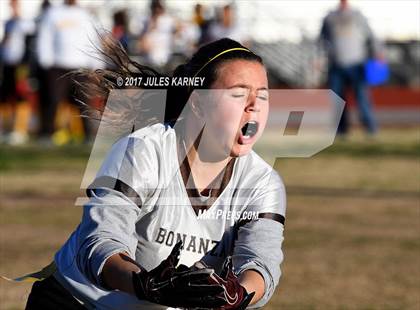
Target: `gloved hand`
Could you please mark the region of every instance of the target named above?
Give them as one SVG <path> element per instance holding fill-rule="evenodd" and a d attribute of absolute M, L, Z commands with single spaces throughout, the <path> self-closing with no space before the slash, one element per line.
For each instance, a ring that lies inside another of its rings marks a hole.
<path fill-rule="evenodd" d="M 225 291 L 221 294 L 225 302 L 226 303 L 218 309 L 229 310 L 233 309 L 237 310 L 241 310 L 246 309 L 255 294 L 255 291 L 249 294 L 243 286 L 239 282 L 238 278 L 233 271 L 232 259 L 229 255 L 225 261 L 220 276 L 216 275 L 217 283 L 223 287 Z"/>
<path fill-rule="evenodd" d="M 223 304 L 217 307 L 213 307 L 209 306 L 202 308 L 205 309 L 232 310 L 233 309 L 237 310 L 241 310 L 246 309 L 255 294 L 255 292 L 248 294 L 246 290 L 239 282 L 238 278 L 233 271 L 232 260 L 230 256 L 225 259 L 220 275 L 213 273 L 208 279 L 204 279 L 205 283 L 215 285 L 219 285 L 223 287 L 223 291 L 217 296 L 223 300 Z M 199 261 L 189 268 L 183 265 L 179 266 L 179 269 L 198 270 L 204 270 L 209 267 L 205 264 L 203 262 Z"/>
<path fill-rule="evenodd" d="M 137 297 L 142 300 L 146 300 L 155 303 L 172 307 L 195 308 L 218 308 L 225 304 L 225 300 L 222 298 L 224 290 L 223 285 L 211 280 L 216 274 L 214 270 L 210 268 L 205 268 L 199 269 L 182 267 L 177 270 L 176 267 L 179 261 L 179 257 L 182 246 L 181 240 L 175 246 L 170 254 L 161 264 L 151 271 L 147 271 L 144 269 L 137 273 L 133 272 L 132 276 L 134 289 Z"/>

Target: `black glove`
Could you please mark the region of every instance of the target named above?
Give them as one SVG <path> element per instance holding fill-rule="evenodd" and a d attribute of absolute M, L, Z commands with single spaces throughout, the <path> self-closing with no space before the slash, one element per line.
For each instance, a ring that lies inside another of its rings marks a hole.
<path fill-rule="evenodd" d="M 232 264 L 232 260 L 230 256 L 226 258 L 222 271 L 218 277 L 216 274 L 217 283 L 221 285 L 224 289 L 224 291 L 221 295 L 225 302 L 219 309 L 228 310 L 234 309 L 239 310 L 246 309 L 255 294 L 255 292 L 248 294 L 246 290 L 239 282 L 238 277 L 234 274 Z"/>
<path fill-rule="evenodd" d="M 198 269 L 182 268 L 177 270 L 176 266 L 179 260 L 180 251 L 182 247 L 181 241 L 176 244 L 168 258 L 161 262 L 161 264 L 149 272 L 143 269 L 138 273 L 132 272 L 133 284 L 136 295 L 139 299 L 144 300 L 163 305 L 173 307 L 196 308 L 218 308 L 225 304 L 225 300 L 222 297 L 224 289 L 221 285 L 213 281 L 213 283 L 209 280 L 215 273 L 213 269 L 208 268 Z"/>

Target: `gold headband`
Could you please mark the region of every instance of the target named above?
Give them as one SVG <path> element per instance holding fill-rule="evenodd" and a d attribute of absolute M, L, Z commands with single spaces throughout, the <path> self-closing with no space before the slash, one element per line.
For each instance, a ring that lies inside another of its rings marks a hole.
<path fill-rule="evenodd" d="M 229 52 L 238 50 L 239 51 L 246 51 L 252 53 L 251 51 L 245 48 L 232 48 L 221 52 L 215 56 L 213 57 L 203 65 L 193 77 L 194 78 L 211 62 L 222 55 Z"/>

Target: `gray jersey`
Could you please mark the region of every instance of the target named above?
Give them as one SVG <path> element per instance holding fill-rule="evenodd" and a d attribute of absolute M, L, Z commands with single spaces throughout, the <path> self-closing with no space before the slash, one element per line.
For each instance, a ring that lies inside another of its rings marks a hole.
<path fill-rule="evenodd" d="M 327 44 L 327 49 L 331 58 L 335 64 L 342 66 L 349 66 L 361 64 L 368 58 L 369 48 L 372 48 L 372 52 L 377 53 L 379 49 L 378 43 L 374 37 L 367 20 L 360 11 L 352 9 L 347 9 L 343 10 L 339 9 L 329 13 L 324 19 L 321 32 L 321 37 Z"/>
<path fill-rule="evenodd" d="M 188 266 L 201 259 L 218 271 L 227 255 L 232 255 L 235 272 L 239 273 L 248 269 L 256 270 L 263 276 L 265 283 L 265 296 L 253 308 L 261 307 L 271 298 L 280 276 L 279 266 L 284 257 L 281 250 L 286 203 L 284 186 L 278 174 L 254 152 L 236 159 L 232 166 L 232 174 L 222 192 L 209 203 L 205 197 L 199 197 L 198 201 L 205 201 L 210 205 L 205 213 L 198 213 L 194 210 L 180 170 L 177 149 L 177 137 L 174 130 L 161 124 L 157 124 L 140 130 L 117 142 L 113 147 L 89 190 L 90 200 L 85 206 L 82 221 L 76 230 L 55 256 L 55 261 L 58 269 L 55 276 L 72 294 L 89 308 L 106 309 L 168 309 L 166 307 L 142 301 L 124 292 L 107 290 L 101 284 L 99 275 L 107 258 L 118 252 L 126 252 L 141 265 L 149 271 L 166 258 L 177 241 L 182 240 L 184 245 L 179 262 Z"/>

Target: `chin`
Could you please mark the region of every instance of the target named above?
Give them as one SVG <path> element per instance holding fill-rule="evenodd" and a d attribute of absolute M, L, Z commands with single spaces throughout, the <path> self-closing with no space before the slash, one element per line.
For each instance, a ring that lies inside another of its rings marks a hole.
<path fill-rule="evenodd" d="M 252 146 L 250 145 L 237 145 L 233 147 L 230 153 L 230 157 L 239 157 L 244 156 L 248 154 L 252 151 Z"/>

